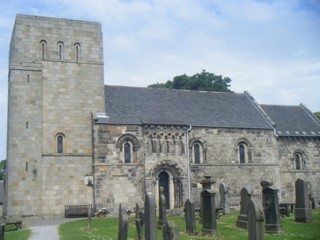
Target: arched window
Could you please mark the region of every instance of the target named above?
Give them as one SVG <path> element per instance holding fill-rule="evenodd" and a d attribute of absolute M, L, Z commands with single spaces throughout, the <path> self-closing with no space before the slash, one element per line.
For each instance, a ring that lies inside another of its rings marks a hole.
<path fill-rule="evenodd" d="M 80 47 L 80 43 L 75 43 L 74 46 L 75 57 L 75 61 L 80 61 L 80 55 L 81 51 L 80 53 L 81 48 Z"/>
<path fill-rule="evenodd" d="M 64 43 L 61 41 L 60 40 L 57 44 L 58 48 L 58 59 L 61 60 L 63 59 L 64 47 Z"/>
<path fill-rule="evenodd" d="M 62 134 L 58 134 L 56 137 L 56 149 L 57 153 L 62 154 L 65 152 L 65 136 Z"/>
<path fill-rule="evenodd" d="M 193 148 L 194 148 L 194 162 L 198 164 L 200 163 L 200 146 L 197 142 L 197 144 L 195 144 Z"/>
<path fill-rule="evenodd" d="M 304 163 L 302 155 L 299 151 L 298 153 L 295 153 L 294 156 L 294 160 L 295 170 L 304 170 Z"/>
<path fill-rule="evenodd" d="M 41 40 L 40 43 L 40 58 L 42 59 L 46 59 L 47 55 L 46 57 L 47 49 L 47 42 L 45 40 Z"/>
<path fill-rule="evenodd" d="M 125 143 L 124 146 L 124 159 L 125 163 L 131 163 L 131 144 L 127 143 Z"/>
<path fill-rule="evenodd" d="M 244 138 L 242 138 L 238 140 L 235 149 L 237 153 L 237 161 L 241 164 L 248 163 L 252 163 L 252 146 L 250 142 L 246 139 Z"/>

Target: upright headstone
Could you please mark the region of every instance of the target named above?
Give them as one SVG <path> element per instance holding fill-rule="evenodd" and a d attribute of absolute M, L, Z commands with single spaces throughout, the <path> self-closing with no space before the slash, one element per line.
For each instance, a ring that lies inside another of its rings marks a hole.
<path fill-rule="evenodd" d="M 308 223 L 312 222 L 312 209 L 310 208 L 309 201 L 309 188 L 308 183 L 301 179 L 297 179 L 295 183 L 296 197 L 295 217 L 295 221 L 299 222 Z"/>
<path fill-rule="evenodd" d="M 228 203 L 228 189 L 226 185 L 222 182 L 221 182 L 219 187 L 220 201 L 220 205 L 219 205 L 222 209 L 223 207 L 224 214 L 228 214 L 230 213 L 230 209 Z"/>
<path fill-rule="evenodd" d="M 240 214 L 236 222 L 236 226 L 240 228 L 247 229 L 248 219 L 247 213 L 248 211 L 248 205 L 252 195 L 253 191 L 248 187 L 245 187 L 241 189 L 240 194 L 240 199 L 241 197 L 240 204 Z"/>
<path fill-rule="evenodd" d="M 202 201 L 203 201 L 202 221 L 203 227 L 202 231 L 203 235 L 215 235 L 217 230 L 216 216 L 215 203 L 215 194 L 212 190 L 206 189 L 201 192 Z"/>
<path fill-rule="evenodd" d="M 138 240 L 143 240 L 143 218 L 141 213 L 140 212 L 140 208 L 138 203 L 136 203 L 136 205 L 135 220 L 137 232 L 137 236 Z"/>
<path fill-rule="evenodd" d="M 248 210 L 248 239 L 251 240 L 263 240 L 264 238 L 264 216 L 263 209 L 260 203 L 252 199 L 250 201 L 249 199 Z"/>
<path fill-rule="evenodd" d="M 265 217 L 266 221 L 265 222 L 265 232 L 270 233 L 278 233 L 282 232 L 282 228 L 281 219 L 278 200 L 278 189 L 274 188 L 272 188 L 273 182 L 271 181 L 265 180 L 260 182 L 260 184 L 262 187 L 262 200 Z"/>
<path fill-rule="evenodd" d="M 3 223 L 0 223 L 0 240 L 4 240 L 5 239 L 4 237 L 5 229 L 5 225 L 7 224 Z"/>
<path fill-rule="evenodd" d="M 155 202 L 154 195 L 150 193 L 147 193 L 145 196 L 145 212 L 144 216 L 145 234 L 145 239 L 150 240 L 155 240 L 157 239 L 156 217 L 156 206 Z"/>
<path fill-rule="evenodd" d="M 118 236 L 118 240 L 127 240 L 128 232 L 128 218 L 126 210 L 126 206 L 125 208 L 122 203 L 121 205 L 120 203 L 119 208 L 119 223 Z"/>
<path fill-rule="evenodd" d="M 164 193 L 164 188 L 161 186 L 159 189 L 159 213 L 158 222 L 158 226 L 162 227 L 165 224 L 166 220 L 166 199 Z"/>
<path fill-rule="evenodd" d="M 216 181 L 211 178 L 213 177 L 209 176 L 205 176 L 205 179 L 200 182 L 201 186 L 202 184 L 202 189 L 205 190 L 213 190 L 211 189 L 213 185 L 214 185 Z M 203 203 L 202 196 L 201 194 L 200 203 L 200 222 L 202 222 L 203 210 Z"/>
<path fill-rule="evenodd" d="M 194 203 L 187 199 L 185 203 L 185 211 L 186 229 L 186 233 L 194 235 L 196 232 L 196 227 L 195 214 Z"/>
<path fill-rule="evenodd" d="M 170 222 L 166 221 L 163 226 L 163 240 L 179 240 L 179 228 L 173 223 L 175 222 Z"/>

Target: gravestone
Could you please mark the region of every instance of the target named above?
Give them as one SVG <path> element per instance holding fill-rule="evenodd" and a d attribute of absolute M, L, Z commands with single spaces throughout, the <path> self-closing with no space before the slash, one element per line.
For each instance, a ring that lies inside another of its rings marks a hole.
<path fill-rule="evenodd" d="M 240 199 L 241 197 L 240 204 L 240 214 L 236 222 L 236 226 L 240 228 L 247 229 L 248 219 L 247 213 L 248 211 L 248 205 L 251 199 L 253 192 L 249 187 L 245 187 L 241 189 L 240 194 Z"/>
<path fill-rule="evenodd" d="M 209 176 L 205 176 L 205 179 L 200 182 L 201 186 L 202 184 L 202 189 L 204 190 L 209 189 L 207 190 L 211 190 L 212 186 L 214 185 L 216 181 L 211 178 L 213 177 Z M 202 204 L 203 206 L 202 200 L 202 196 L 201 194 L 200 203 L 200 223 L 202 223 L 202 218 L 203 212 L 202 214 L 203 209 Z"/>
<path fill-rule="evenodd" d="M 4 237 L 5 229 L 5 225 L 7 224 L 3 223 L 0 223 L 0 240 L 4 240 L 5 239 Z"/>
<path fill-rule="evenodd" d="M 203 235 L 214 235 L 216 234 L 217 226 L 216 220 L 215 201 L 215 194 L 212 190 L 206 189 L 201 192 L 201 195 L 203 203 L 202 222 L 203 226 L 202 231 Z"/>
<path fill-rule="evenodd" d="M 157 239 L 156 217 L 156 206 L 155 202 L 154 195 L 150 193 L 147 193 L 145 196 L 145 203 L 144 207 L 145 211 L 144 217 L 145 233 L 145 239 L 150 240 L 155 240 Z"/>
<path fill-rule="evenodd" d="M 262 203 L 264 211 L 265 217 L 265 232 L 270 233 L 278 233 L 282 232 L 282 226 L 281 222 L 279 206 L 278 199 L 278 189 L 273 188 L 271 187 L 273 183 L 273 182 L 268 180 L 260 181 L 260 185 L 263 187 L 262 192 Z"/>
<path fill-rule="evenodd" d="M 121 204 L 119 206 L 119 223 L 118 236 L 118 240 L 127 240 L 128 232 L 128 218 L 126 210 L 126 207 Z"/>
<path fill-rule="evenodd" d="M 135 221 L 136 225 L 137 235 L 138 240 L 143 240 L 143 217 L 141 212 L 140 214 L 140 208 L 138 203 L 136 203 Z"/>
<path fill-rule="evenodd" d="M 161 186 L 159 189 L 159 211 L 158 226 L 162 227 L 165 224 L 166 220 L 166 199 L 164 193 L 164 188 Z"/>
<path fill-rule="evenodd" d="M 196 232 L 196 227 L 195 214 L 194 203 L 187 199 L 185 203 L 185 211 L 186 229 L 186 233 L 194 235 Z"/>
<path fill-rule="evenodd" d="M 250 199 L 248 205 L 248 239 L 251 240 L 263 240 L 264 238 L 264 216 L 263 209 L 260 203 L 252 199 Z"/>
<path fill-rule="evenodd" d="M 301 179 L 297 179 L 295 183 L 296 197 L 295 216 L 295 221 L 299 222 L 308 223 L 312 222 L 312 210 L 310 207 L 309 192 L 309 188 L 308 183 Z"/>
<path fill-rule="evenodd" d="M 163 226 L 163 240 L 179 240 L 179 228 L 173 223 L 175 222 L 170 222 L 166 221 Z"/>
<path fill-rule="evenodd" d="M 226 185 L 222 182 L 221 181 L 219 189 L 220 197 L 220 204 L 219 206 L 224 209 L 223 210 L 224 214 L 228 214 L 230 213 L 230 209 L 228 203 L 228 189 Z"/>

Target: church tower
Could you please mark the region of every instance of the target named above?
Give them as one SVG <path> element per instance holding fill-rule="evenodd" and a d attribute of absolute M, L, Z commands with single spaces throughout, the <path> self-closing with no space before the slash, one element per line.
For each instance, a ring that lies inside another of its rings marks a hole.
<path fill-rule="evenodd" d="M 93 204 L 93 197 L 92 188 L 85 183 L 85 176 L 92 174 L 92 114 L 105 111 L 103 68 L 103 50 L 101 23 L 24 15 L 17 15 L 12 36 L 10 50 L 8 84 L 8 120 L 7 143 L 7 164 L 5 184 L 4 209 L 4 216 L 31 216 L 40 215 L 47 216 L 64 214 L 64 205 L 81 204 Z"/>

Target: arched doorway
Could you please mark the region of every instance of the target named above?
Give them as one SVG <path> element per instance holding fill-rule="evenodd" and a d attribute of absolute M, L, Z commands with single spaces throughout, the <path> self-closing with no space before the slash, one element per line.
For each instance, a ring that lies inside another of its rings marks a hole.
<path fill-rule="evenodd" d="M 159 187 L 158 192 L 160 192 L 160 188 L 161 186 L 165 189 L 164 190 L 163 192 L 166 200 L 166 208 L 168 209 L 170 208 L 170 204 L 169 200 L 170 202 L 169 193 L 169 177 L 168 173 L 165 172 L 165 171 L 161 171 L 163 172 L 160 172 L 158 176 L 159 180 Z"/>

